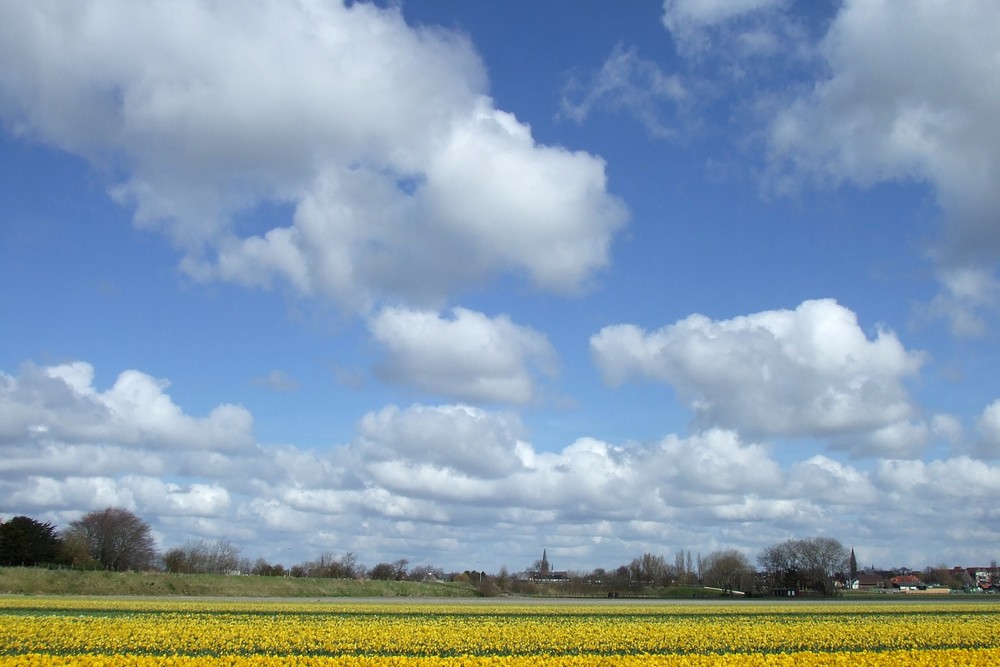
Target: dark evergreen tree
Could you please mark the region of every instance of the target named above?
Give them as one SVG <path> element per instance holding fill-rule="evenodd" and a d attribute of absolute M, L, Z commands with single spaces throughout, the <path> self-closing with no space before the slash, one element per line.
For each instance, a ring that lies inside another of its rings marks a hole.
<path fill-rule="evenodd" d="M 0 524 L 0 565 L 11 566 L 32 566 L 56 563 L 60 550 L 60 539 L 54 526 L 49 523 L 43 523 L 26 516 L 16 516 L 8 521 Z"/>

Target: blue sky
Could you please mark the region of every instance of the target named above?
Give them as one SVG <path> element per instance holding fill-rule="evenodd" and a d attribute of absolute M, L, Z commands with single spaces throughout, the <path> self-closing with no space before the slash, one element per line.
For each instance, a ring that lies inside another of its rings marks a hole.
<path fill-rule="evenodd" d="M 0 2 L 0 445 L 0 515 L 30 515 L 62 526 L 89 510 L 120 504 L 149 521 L 163 549 L 196 539 L 229 539 L 249 557 L 292 563 L 352 551 L 368 565 L 402 558 L 452 569 L 523 570 L 546 548 L 556 568 L 614 567 L 642 554 L 738 548 L 753 560 L 762 548 L 790 537 L 829 536 L 855 548 L 860 563 L 887 567 L 984 564 L 997 557 L 1000 484 L 1000 393 L 996 390 L 1000 179 L 1000 11 L 992 3 L 738 1 L 595 2 L 211 3 Z"/>

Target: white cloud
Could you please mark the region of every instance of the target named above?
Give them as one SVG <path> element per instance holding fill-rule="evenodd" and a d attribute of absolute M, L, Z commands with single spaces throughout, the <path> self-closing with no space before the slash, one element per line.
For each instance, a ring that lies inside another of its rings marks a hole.
<path fill-rule="evenodd" d="M 878 491 L 867 476 L 857 469 L 821 455 L 817 455 L 807 460 L 792 465 L 789 476 L 789 485 L 785 492 L 791 497 L 807 497 L 816 502 L 831 506 L 854 507 L 866 507 L 878 501 Z"/>
<path fill-rule="evenodd" d="M 730 497 L 753 493 L 768 493 L 781 486 L 783 481 L 781 471 L 763 446 L 743 443 L 734 431 L 711 429 L 687 438 L 669 436 L 661 442 L 653 461 L 647 462 L 650 482 L 658 485 L 660 495 L 671 504 L 695 503 L 693 504 L 715 503 L 714 493 Z"/>
<path fill-rule="evenodd" d="M 995 35 L 1000 31 L 1000 5 L 972 0 L 944 3 L 927 0 L 904 3 L 881 0 L 847 0 L 820 45 L 829 75 L 816 83 L 808 94 L 798 97 L 774 118 L 769 131 L 774 184 L 779 188 L 797 187 L 803 178 L 829 183 L 853 182 L 865 187 L 888 181 L 920 181 L 932 185 L 949 222 L 944 242 L 931 252 L 938 263 L 944 288 L 929 310 L 949 318 L 956 333 L 976 333 L 982 329 L 979 312 L 983 307 L 995 308 L 997 291 L 993 268 L 1000 253 L 1000 236 L 994 223 L 1000 204 L 1000 120 L 995 112 L 1000 104 L 1000 77 L 996 65 L 1000 51 Z M 971 291 L 968 277 L 975 276 Z"/>
<path fill-rule="evenodd" d="M 935 414 L 931 420 L 931 432 L 933 436 L 949 444 L 954 445 L 961 442 L 963 438 L 963 427 L 961 421 L 953 415 L 945 414 Z"/>
<path fill-rule="evenodd" d="M 668 29 L 675 30 L 677 26 L 684 24 L 702 27 L 711 27 L 744 15 L 760 11 L 783 7 L 788 4 L 788 0 L 664 0 L 663 6 L 664 12 L 663 20 Z"/>
<path fill-rule="evenodd" d="M 424 463 L 478 477 L 491 478 L 506 476 L 522 467 L 521 450 L 527 446 L 522 440 L 525 428 L 514 414 L 494 413 L 463 405 L 425 406 L 415 405 L 405 409 L 391 406 L 365 416 L 358 425 L 361 453 L 366 462 L 382 462 L 387 461 L 414 464 Z"/>
<path fill-rule="evenodd" d="M 228 491 L 217 484 L 194 483 L 185 488 L 177 484 L 164 482 L 160 478 L 127 476 L 120 481 L 122 486 L 128 489 L 140 508 L 154 508 L 159 514 L 189 516 L 207 516 L 212 517 L 224 514 L 230 505 L 230 495 Z"/>
<path fill-rule="evenodd" d="M 902 420 L 878 427 L 866 433 L 833 438 L 832 447 L 847 452 L 854 458 L 873 456 L 902 459 L 919 457 L 925 450 L 931 436 L 931 427 L 923 421 Z"/>
<path fill-rule="evenodd" d="M 87 444 L 70 443 L 38 438 L 25 438 L 23 434 L 20 439 L 16 436 L 11 440 L 17 444 L 1 445 L 5 458 L 0 464 L 0 476 L 30 475 L 34 474 L 55 475 L 95 475 L 130 472 L 140 472 L 151 476 L 165 472 L 164 458 L 132 446 L 115 446 L 107 443 Z"/>
<path fill-rule="evenodd" d="M 933 515 L 949 512 L 963 504 L 971 517 L 995 510 L 993 501 L 1000 492 L 1000 468 L 969 457 L 962 456 L 946 460 L 935 460 L 931 462 L 890 460 L 881 461 L 874 476 L 878 483 L 903 507 L 910 503 Z M 954 506 L 948 501 L 958 501 Z M 920 503 L 912 502 L 919 497 Z"/>
<path fill-rule="evenodd" d="M 69 7 L 53 2 L 5 7 L 5 75 L 2 80 L 6 114 L 17 131 L 95 159 L 108 150 L 119 151 L 135 171 L 121 186 L 122 196 L 136 199 L 139 221 L 172 219 L 182 240 L 190 242 L 211 238 L 230 211 L 263 196 L 293 195 L 322 163 L 332 158 L 347 164 L 368 154 L 398 156 L 399 163 L 425 150 L 419 146 L 436 140 L 442 117 L 468 110 L 485 88 L 485 72 L 468 43 L 452 33 L 409 29 L 398 12 L 360 3 L 348 9 L 337 3 L 262 3 L 249 10 L 239 2 L 206 3 L 188 0 L 168 5 L 119 5 L 103 2 L 81 2 Z"/>
<path fill-rule="evenodd" d="M 579 123 L 583 123 L 594 110 L 606 108 L 615 111 L 625 112 L 635 117 L 651 135 L 660 138 L 670 138 L 676 136 L 677 130 L 666 118 L 672 115 L 673 108 L 683 103 L 688 93 L 679 75 L 665 73 L 655 62 L 642 58 L 634 48 L 626 49 L 620 44 L 615 47 L 598 72 L 584 80 L 574 77 L 563 89 L 561 103 L 561 114 Z"/>
<path fill-rule="evenodd" d="M 782 486 L 783 474 L 761 446 L 741 443 L 735 433 L 713 430 L 687 439 L 671 436 L 656 444 L 619 446 L 584 437 L 555 453 L 539 453 L 524 441 L 493 443 L 495 435 L 480 436 L 466 425 L 470 408 L 459 406 L 411 409 L 409 415 L 391 407 L 378 416 L 381 422 L 394 421 L 392 432 L 379 426 L 382 441 L 374 445 L 366 436 L 353 445 L 361 456 L 359 470 L 385 490 L 438 504 L 454 522 L 466 514 L 481 517 L 499 507 L 507 508 L 508 520 L 529 511 L 547 523 L 604 520 L 620 521 L 642 516 L 654 521 L 674 518 L 681 508 L 716 517 L 720 508 L 745 504 L 747 495 L 767 495 Z M 478 421 L 495 420 L 502 416 L 473 411 Z M 370 414 L 358 429 L 363 433 L 372 430 Z M 421 422 L 433 416 L 435 428 L 429 432 Z"/>
<path fill-rule="evenodd" d="M 937 277 L 942 289 L 929 303 L 922 307 L 922 313 L 932 319 L 940 318 L 946 320 L 953 334 L 968 337 L 980 336 L 986 333 L 987 325 L 983 311 L 996 309 L 1000 302 L 1000 285 L 991 268 L 963 266 L 938 268 Z"/>
<path fill-rule="evenodd" d="M 273 369 L 264 376 L 253 378 L 253 384 L 270 388 L 276 391 L 285 392 L 293 391 L 299 389 L 299 384 L 297 380 L 287 372 L 280 369 Z"/>
<path fill-rule="evenodd" d="M 446 145 L 429 157 L 426 195 L 431 216 L 472 253 L 463 259 L 488 267 L 493 264 L 524 269 L 540 287 L 566 293 L 577 289 L 591 272 L 606 265 L 611 235 L 624 223 L 624 206 L 607 195 L 603 161 L 585 153 L 534 144 L 528 127 L 517 122 L 514 116 L 480 103 L 471 115 L 454 124 Z"/>
<path fill-rule="evenodd" d="M 289 533 L 300 533 L 314 529 L 315 525 L 312 518 L 309 514 L 298 511 L 276 499 L 254 499 L 248 505 L 249 514 L 255 519 L 259 519 L 267 530 Z"/>
<path fill-rule="evenodd" d="M 102 392 L 93 387 L 94 367 L 84 362 L 71 363 L 46 367 L 26 366 L 19 378 L 0 373 L 0 442 L 69 442 L 155 449 L 225 450 L 236 451 L 253 445 L 253 421 L 249 411 L 239 406 L 223 404 L 213 409 L 207 417 L 199 419 L 187 416 L 164 391 L 169 384 L 138 371 L 128 370 L 121 373 L 112 387 Z"/>
<path fill-rule="evenodd" d="M 88 510 L 115 504 L 131 509 L 151 523 L 164 548 L 198 537 L 232 539 L 252 558 L 261 556 L 288 564 L 351 550 L 372 562 L 402 557 L 462 569 L 470 558 L 490 570 L 504 562 L 517 569 L 536 559 L 535 547 L 547 543 L 568 567 L 614 567 L 646 551 L 670 555 L 680 548 L 704 552 L 733 545 L 751 553 L 791 535 L 825 533 L 842 539 L 894 521 L 902 512 L 921 507 L 922 534 L 891 533 L 899 542 L 886 552 L 896 558 L 923 558 L 927 564 L 943 557 L 935 550 L 960 548 L 973 559 L 982 555 L 983 523 L 996 520 L 997 469 L 965 456 L 934 462 L 881 460 L 868 471 L 825 456 L 778 462 L 766 444 L 749 442 L 732 430 L 713 428 L 688 436 L 668 435 L 655 442 L 617 444 L 583 436 L 552 452 L 537 449 L 517 415 L 460 405 L 385 407 L 362 417 L 351 442 L 317 452 L 290 445 L 211 450 L 143 449 L 113 443 L 52 439 L 40 453 L 33 432 L 9 430 L 1 442 L 0 491 L 6 510 L 64 524 Z M 44 369 L 27 367 L 20 377 L 3 376 L 6 415 L 46 404 L 49 433 L 81 434 L 79 399 L 65 400 L 85 393 L 102 396 L 93 386 L 93 367 L 80 363 Z M 958 426 L 946 418 L 934 420 L 934 432 L 954 432 Z M 79 467 L 52 465 L 60 456 L 80 463 Z M 992 405 L 984 414 L 984 430 L 998 410 Z M 947 530 L 947 544 L 926 537 Z M 27 382 L 40 376 L 57 382 L 50 385 Z"/>
<path fill-rule="evenodd" d="M 529 127 L 495 107 L 486 95 L 486 70 L 466 39 L 448 31 L 407 26 L 399 10 L 366 4 L 264 2 L 249 7 L 237 1 L 123 5 L 95 1 L 67 5 L 51 2 L 7 6 L 0 31 L 0 116 L 20 135 L 84 156 L 96 164 L 120 166 L 113 191 L 121 202 L 134 205 L 136 224 L 163 228 L 185 254 L 181 264 L 192 277 L 266 287 L 283 282 L 299 293 L 329 296 L 346 309 L 363 309 L 385 298 L 438 302 L 452 292 L 502 271 L 525 276 L 542 289 L 568 293 L 584 288 L 593 274 L 608 264 L 611 237 L 626 221 L 624 205 L 607 193 L 603 161 L 591 155 L 534 143 Z M 268 201 L 288 204 L 294 214 L 258 235 L 241 236 L 232 216 Z"/>
<path fill-rule="evenodd" d="M 493 318 L 462 308 L 452 309 L 450 318 L 444 319 L 434 312 L 387 307 L 371 318 L 369 326 L 373 336 L 385 348 L 387 355 L 377 369 L 381 377 L 440 395 L 461 400 L 525 404 L 537 398 L 536 374 L 553 375 L 556 365 L 556 354 L 546 337 L 532 329 L 514 324 L 506 314 Z"/>
<path fill-rule="evenodd" d="M 892 332 L 881 330 L 870 340 L 858 324 L 855 314 L 832 300 L 806 301 L 793 311 L 768 311 L 717 322 L 696 314 L 651 333 L 632 325 L 607 326 L 590 339 L 594 359 L 608 383 L 617 384 L 630 380 L 653 380 L 669 383 L 692 408 L 701 424 L 728 427 L 755 434 L 832 436 L 840 434 L 872 432 L 910 418 L 916 412 L 902 381 L 917 374 L 923 361 L 922 353 L 907 351 Z"/>
<path fill-rule="evenodd" d="M 793 27 L 782 12 L 790 4 L 789 0 L 664 0 L 662 22 L 673 38 L 680 52 L 690 57 L 703 58 L 712 50 L 714 56 L 725 58 L 735 55 L 746 58 L 762 55 L 774 55 L 779 44 L 785 43 Z M 735 47 L 735 52 L 725 53 Z"/>
<path fill-rule="evenodd" d="M 1000 459 L 1000 400 L 996 400 L 986 407 L 978 419 L 977 426 L 978 438 L 971 448 L 973 453 L 984 459 Z"/>

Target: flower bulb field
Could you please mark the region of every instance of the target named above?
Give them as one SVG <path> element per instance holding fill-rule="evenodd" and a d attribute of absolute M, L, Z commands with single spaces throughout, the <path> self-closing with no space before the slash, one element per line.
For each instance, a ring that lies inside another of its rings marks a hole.
<path fill-rule="evenodd" d="M 0 665 L 103 665 L 195 666 L 320 665 L 421 667 L 425 666 L 584 667 L 603 665 L 724 665 L 739 666 L 848 665 L 949 665 L 990 666 L 1000 664 L 1000 602 L 995 597 L 822 602 L 747 600 L 728 602 L 664 602 L 620 600 L 542 601 L 527 599 L 451 601 L 280 601 L 196 599 L 31 597 L 0 597 Z"/>

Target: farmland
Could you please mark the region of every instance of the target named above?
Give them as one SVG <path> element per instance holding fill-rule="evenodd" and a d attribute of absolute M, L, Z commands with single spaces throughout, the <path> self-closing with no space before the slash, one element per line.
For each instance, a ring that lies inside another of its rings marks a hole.
<path fill-rule="evenodd" d="M 745 601 L 729 603 L 629 603 L 613 601 L 589 601 L 572 604 L 547 601 L 299 601 L 125 598 L 1 597 L 0 602 L 0 665 L 74 664 L 93 665 L 395 665 L 399 667 L 433 665 L 493 666 L 690 665 L 994 665 L 1000 663 L 1000 606 L 994 599 L 945 601 L 784 603 Z"/>

